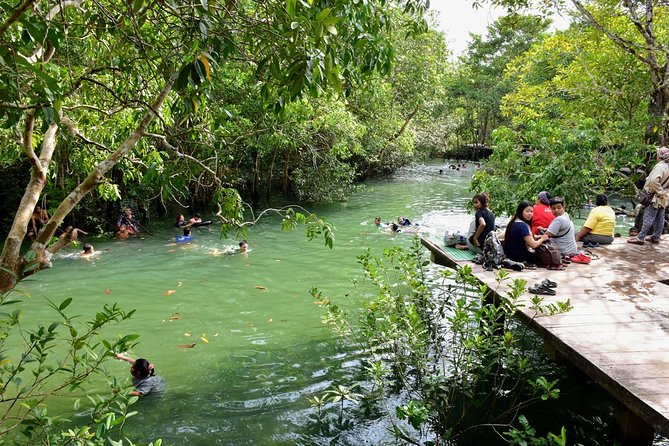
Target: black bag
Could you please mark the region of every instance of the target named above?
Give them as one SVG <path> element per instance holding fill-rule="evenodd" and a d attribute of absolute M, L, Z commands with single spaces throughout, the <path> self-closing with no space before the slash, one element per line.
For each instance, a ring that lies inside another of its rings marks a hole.
<path fill-rule="evenodd" d="M 561 254 L 559 249 L 557 245 L 551 240 L 546 240 L 535 250 L 535 254 L 537 265 L 542 267 L 557 266 L 561 265 Z"/>
<path fill-rule="evenodd" d="M 641 205 L 646 206 L 650 205 L 654 197 L 655 193 L 653 192 L 646 191 L 645 189 L 640 189 L 635 198 Z"/>

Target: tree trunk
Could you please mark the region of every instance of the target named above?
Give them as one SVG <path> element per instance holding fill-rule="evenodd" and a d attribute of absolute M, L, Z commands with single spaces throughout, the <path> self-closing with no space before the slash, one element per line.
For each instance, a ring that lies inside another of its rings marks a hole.
<path fill-rule="evenodd" d="M 489 117 L 490 113 L 487 109 L 484 115 L 484 117 L 483 124 L 480 137 L 478 142 L 482 145 L 485 145 L 487 134 L 489 122 Z"/>
<path fill-rule="evenodd" d="M 651 70 L 652 91 L 648 111 L 650 121 L 646 128 L 645 137 L 645 143 L 652 144 L 666 145 L 669 138 L 667 124 L 667 116 L 669 105 L 669 86 L 661 74 Z M 666 63 L 662 72 L 666 72 Z"/>
<path fill-rule="evenodd" d="M 31 250 L 35 252 L 39 263 L 27 273 L 23 271 L 26 260 L 19 255 L 20 246 L 27 232 L 27 225 L 35 205 L 44 186 L 36 176 L 41 174 L 34 165 L 31 175 L 31 179 L 21 202 L 9 235 L 5 243 L 0 260 L 0 292 L 6 292 L 10 290 L 23 278 L 40 270 L 49 265 L 51 255 L 68 245 L 62 243 L 56 244 L 52 249 L 46 250 L 49 241 L 62 221 L 83 197 L 99 184 L 100 180 L 116 163 L 130 152 L 143 135 L 170 92 L 172 85 L 172 81 L 168 81 L 152 105 L 131 135 L 121 144 L 119 148 L 106 159 L 99 163 L 93 171 L 64 199 L 31 245 Z M 58 128 L 56 124 L 51 124 L 45 136 L 44 144 L 40 158 L 42 172 L 46 172 L 55 148 L 55 133 Z"/>
<path fill-rule="evenodd" d="M 0 292 L 4 292 L 13 288 L 14 284 L 23 277 L 24 261 L 20 255 L 20 248 L 25 237 L 32 214 L 46 183 L 46 173 L 50 164 L 56 144 L 56 133 L 59 126 L 55 123 L 51 123 L 45 134 L 39 159 L 31 158 L 32 167 L 30 180 L 25 190 L 11 228 L 4 245 L 0 260 Z M 34 113 L 28 113 L 26 117 L 26 129 L 23 142 L 24 147 L 32 146 L 32 130 L 34 123 Z"/>

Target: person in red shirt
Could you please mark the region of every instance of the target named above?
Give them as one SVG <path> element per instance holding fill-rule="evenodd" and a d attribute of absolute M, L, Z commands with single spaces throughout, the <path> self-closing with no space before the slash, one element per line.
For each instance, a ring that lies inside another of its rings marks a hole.
<path fill-rule="evenodd" d="M 531 229 L 533 234 L 535 235 L 539 234 L 539 230 L 545 231 L 548 227 L 555 217 L 551 210 L 550 204 L 550 200 L 552 197 L 550 193 L 546 191 L 542 191 L 538 195 L 535 203 L 533 207 L 533 213 Z"/>

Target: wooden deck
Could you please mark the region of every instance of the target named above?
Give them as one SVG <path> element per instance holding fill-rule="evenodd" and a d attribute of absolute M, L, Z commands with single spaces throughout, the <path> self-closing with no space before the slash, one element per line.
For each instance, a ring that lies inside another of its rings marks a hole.
<path fill-rule="evenodd" d="M 553 349 L 609 392 L 629 411 L 632 418 L 639 417 L 641 426 L 621 427 L 636 430 L 651 429 L 665 437 L 669 437 L 669 235 L 664 235 L 660 244 L 633 245 L 626 243 L 626 238 L 616 239 L 612 245 L 590 250 L 601 257 L 588 265 L 572 264 L 563 271 L 549 271 L 543 268 L 519 272 L 509 271 L 510 279 L 524 278 L 530 286 L 548 277 L 559 284 L 556 296 L 543 296 L 546 302 L 570 299 L 573 309 L 566 314 L 537 317 L 534 311 L 527 309 L 519 310 L 516 316 L 541 336 L 549 349 Z M 506 284 L 497 284 L 495 271 L 486 271 L 479 265 L 469 262 L 452 260 L 436 243 L 424 239 L 422 244 L 433 253 L 433 262 L 448 266 L 470 264 L 477 278 L 498 294 L 503 294 L 507 288 Z M 632 437 L 621 444 L 647 444 L 648 432 L 642 434 L 643 441 Z M 630 423 L 627 415 L 624 420 L 619 423 Z"/>

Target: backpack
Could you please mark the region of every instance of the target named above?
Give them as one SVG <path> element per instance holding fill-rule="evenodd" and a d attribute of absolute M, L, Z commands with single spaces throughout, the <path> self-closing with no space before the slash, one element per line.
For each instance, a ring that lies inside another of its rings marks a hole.
<path fill-rule="evenodd" d="M 503 260 L 505 259 L 504 249 L 495 232 L 496 231 L 492 231 L 486 236 L 483 247 L 483 265 L 484 269 L 489 270 L 500 268 Z"/>
<path fill-rule="evenodd" d="M 453 233 L 446 231 L 444 237 L 444 245 L 447 247 L 453 247 L 457 244 L 466 244 L 466 237 L 458 231 Z"/>
<path fill-rule="evenodd" d="M 537 265 L 542 267 L 557 266 L 561 265 L 561 254 L 559 249 L 556 243 L 551 240 L 547 240 L 540 245 L 535 251 L 535 254 Z"/>

